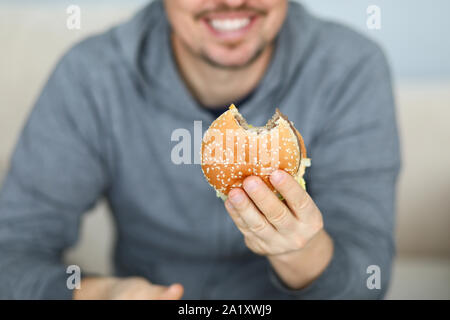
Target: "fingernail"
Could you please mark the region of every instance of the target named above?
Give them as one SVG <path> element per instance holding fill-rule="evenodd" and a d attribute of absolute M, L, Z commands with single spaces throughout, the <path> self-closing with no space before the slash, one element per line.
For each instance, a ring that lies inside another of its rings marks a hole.
<path fill-rule="evenodd" d="M 255 178 L 249 178 L 244 181 L 244 189 L 247 191 L 253 191 L 257 189 L 259 185 Z"/>
<path fill-rule="evenodd" d="M 273 183 L 276 184 L 280 184 L 284 177 L 284 175 L 282 171 L 281 170 L 277 170 L 272 173 L 270 178 Z"/>
<path fill-rule="evenodd" d="M 242 191 L 237 190 L 235 191 L 231 190 L 229 196 L 231 204 L 237 204 L 241 203 L 244 199 L 244 194 L 243 196 Z"/>

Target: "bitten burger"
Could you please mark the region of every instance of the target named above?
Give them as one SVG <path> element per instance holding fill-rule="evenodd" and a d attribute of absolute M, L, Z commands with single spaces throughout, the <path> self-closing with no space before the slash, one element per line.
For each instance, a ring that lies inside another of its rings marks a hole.
<path fill-rule="evenodd" d="M 269 177 L 272 172 L 278 169 L 282 169 L 291 175 L 305 188 L 305 182 L 303 178 L 305 168 L 310 166 L 310 160 L 307 156 L 306 148 L 302 137 L 291 121 L 277 109 L 272 118 L 263 127 L 254 127 L 248 124 L 235 106 L 231 105 L 228 110 L 218 117 L 211 125 L 205 133 L 202 141 L 201 154 L 201 165 L 203 173 L 210 185 L 216 190 L 217 196 L 225 200 L 230 190 L 237 187 L 242 187 L 243 180 L 250 175 L 258 176 L 267 184 L 269 188 L 281 198 L 270 182 Z"/>

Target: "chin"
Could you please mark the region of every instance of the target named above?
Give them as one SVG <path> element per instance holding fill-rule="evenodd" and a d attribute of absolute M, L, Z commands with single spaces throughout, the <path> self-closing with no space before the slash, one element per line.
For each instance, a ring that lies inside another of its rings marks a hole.
<path fill-rule="evenodd" d="M 255 49 L 243 48 L 237 48 L 231 49 L 221 47 L 223 48 L 215 48 L 209 51 L 204 55 L 210 63 L 214 65 L 219 67 L 230 68 L 240 68 L 248 66 L 252 62 L 259 56 L 260 50 Z"/>
<path fill-rule="evenodd" d="M 247 66 L 248 66 L 250 59 L 248 58 L 244 58 L 240 59 L 211 59 L 213 64 L 218 67 L 229 68 L 243 68 Z"/>

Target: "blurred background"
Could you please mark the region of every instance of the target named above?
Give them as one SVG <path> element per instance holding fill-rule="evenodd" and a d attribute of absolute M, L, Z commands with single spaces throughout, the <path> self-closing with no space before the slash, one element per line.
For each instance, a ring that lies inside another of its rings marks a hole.
<path fill-rule="evenodd" d="M 450 28 L 450 0 L 398 0 L 394 1 L 384 0 L 367 1 L 363 0 L 303 0 L 303 4 L 317 15 L 344 23 L 358 30 L 382 45 L 391 63 L 394 78 L 403 156 L 403 168 L 398 186 L 397 219 L 397 253 L 391 286 L 386 299 L 450 299 L 450 43 L 448 36 Z M 0 187 L 7 169 L 10 156 L 18 135 L 31 108 L 55 63 L 70 46 L 88 36 L 102 31 L 129 18 L 134 12 L 146 4 L 149 0 L 99 0 L 95 1 L 81 0 L 0 0 Z M 111 274 L 111 250 L 114 239 L 114 225 L 104 203 L 100 202 L 94 210 L 85 216 L 78 244 L 67 253 L 66 262 L 80 265 L 82 270 L 104 274 Z M 73 4 L 81 7 L 81 30 L 68 30 L 66 26 L 67 7 Z M 367 15 L 366 10 L 369 5 L 377 5 L 381 10 L 381 30 L 368 29 L 366 25 Z"/>

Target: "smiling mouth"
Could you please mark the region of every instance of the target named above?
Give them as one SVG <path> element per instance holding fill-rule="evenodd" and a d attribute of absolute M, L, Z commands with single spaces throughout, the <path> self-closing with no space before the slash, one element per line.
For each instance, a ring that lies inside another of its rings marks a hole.
<path fill-rule="evenodd" d="M 234 42 L 242 40 L 252 28 L 252 27 L 258 19 L 259 15 L 250 15 L 246 15 L 220 16 L 214 16 L 206 17 L 202 20 L 204 24 L 211 33 L 213 35 L 222 41 L 230 42 Z"/>
<path fill-rule="evenodd" d="M 233 19 L 207 19 L 207 21 L 206 21 L 215 31 L 220 32 L 232 32 L 241 30 L 249 26 L 252 20 L 251 18 L 235 18 Z"/>
<path fill-rule="evenodd" d="M 212 34 L 222 40 L 236 41 L 243 38 L 252 27 L 258 19 L 260 17 L 266 15 L 266 12 L 258 9 L 243 9 L 239 10 L 219 10 L 200 13 L 196 18 L 202 21 L 203 23 Z"/>

